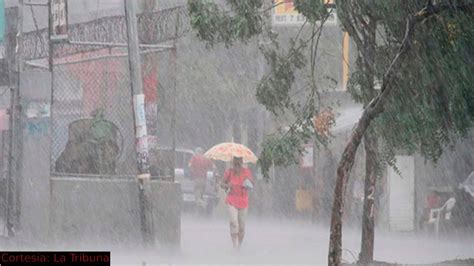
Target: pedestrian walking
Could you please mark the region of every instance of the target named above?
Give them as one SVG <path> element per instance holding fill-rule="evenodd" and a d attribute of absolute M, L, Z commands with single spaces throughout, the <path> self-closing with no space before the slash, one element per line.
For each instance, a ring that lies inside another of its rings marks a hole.
<path fill-rule="evenodd" d="M 196 201 L 198 207 L 204 208 L 204 198 L 203 198 L 206 188 L 207 172 L 213 169 L 213 165 L 212 161 L 204 157 L 202 148 L 197 148 L 194 155 L 190 160 L 188 165 L 190 169 L 191 176 L 194 181 L 195 185 L 195 191 L 194 189 Z"/>
<path fill-rule="evenodd" d="M 221 187 L 227 190 L 228 192 L 226 199 L 230 221 L 230 234 L 232 242 L 234 248 L 240 248 L 242 244 L 245 234 L 245 223 L 248 207 L 248 196 L 249 190 L 253 188 L 253 178 L 250 170 L 243 166 L 243 157 L 233 157 L 232 164 L 232 168 L 226 170 L 222 179 Z"/>

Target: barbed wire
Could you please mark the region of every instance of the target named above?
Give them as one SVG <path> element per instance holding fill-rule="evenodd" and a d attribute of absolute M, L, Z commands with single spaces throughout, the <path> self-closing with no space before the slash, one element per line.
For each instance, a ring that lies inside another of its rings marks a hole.
<path fill-rule="evenodd" d="M 145 13 L 138 15 L 138 27 L 140 43 L 145 44 L 156 44 L 183 37 L 190 31 L 189 15 L 186 5 L 173 8 Z M 127 43 L 127 33 L 125 17 L 120 15 L 100 18 L 88 22 L 73 24 L 69 25 L 68 30 L 69 41 L 80 42 L 115 43 Z M 26 60 L 31 60 L 49 57 L 49 50 L 47 46 L 49 42 L 48 33 L 48 29 L 43 29 L 24 33 L 23 48 L 24 53 L 23 58 Z M 66 42 L 55 45 L 54 57 L 59 57 L 98 49 L 102 45 L 84 45 L 70 44 Z"/>

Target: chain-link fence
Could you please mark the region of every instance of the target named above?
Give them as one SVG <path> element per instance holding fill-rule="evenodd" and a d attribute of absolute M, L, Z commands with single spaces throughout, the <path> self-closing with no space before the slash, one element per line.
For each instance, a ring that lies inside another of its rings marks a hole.
<path fill-rule="evenodd" d="M 55 43 L 52 50 L 49 46 L 49 33 L 46 6 L 25 5 L 23 13 L 25 21 L 23 27 L 25 32 L 23 36 L 22 56 L 27 66 L 33 68 L 48 69 L 48 60 L 51 52 L 54 63 L 53 72 L 53 87 L 51 101 L 51 173 L 56 174 L 60 173 L 114 175 L 134 175 L 137 171 L 136 162 L 134 124 L 127 52 L 125 45 L 127 41 L 126 21 L 123 13 L 116 11 L 123 7 L 117 4 L 112 16 L 98 16 L 94 19 L 84 21 L 73 16 L 69 16 L 68 41 Z M 157 95 L 160 85 L 160 94 L 166 96 L 171 90 L 175 70 L 170 68 L 173 58 L 169 43 L 184 36 L 190 31 L 187 6 L 180 6 L 159 10 L 154 7 L 137 15 L 137 24 L 139 37 L 148 132 L 154 142 L 158 135 L 173 135 L 168 132 L 158 131 L 156 124 L 158 113 Z M 84 17 L 87 17 L 88 10 L 84 10 Z M 69 9 L 78 4 L 70 4 Z M 166 92 L 161 91 L 164 85 Z"/>
<path fill-rule="evenodd" d="M 127 176 L 137 174 L 137 169 L 135 147 L 134 121 L 127 51 L 121 48 L 99 50 L 72 56 L 56 61 L 54 67 L 52 105 L 52 172 L 56 174 L 82 174 Z M 142 70 L 148 132 L 148 136 L 156 136 L 156 106 L 158 83 L 158 65 L 155 52 L 141 54 Z M 155 138 L 151 137 L 150 142 Z"/>

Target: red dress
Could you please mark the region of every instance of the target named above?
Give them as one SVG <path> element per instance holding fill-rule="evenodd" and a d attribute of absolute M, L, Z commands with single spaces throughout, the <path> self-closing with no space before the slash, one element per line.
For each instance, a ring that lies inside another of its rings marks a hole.
<path fill-rule="evenodd" d="M 253 181 L 253 178 L 251 172 L 248 168 L 242 168 L 240 175 L 236 175 L 232 168 L 225 171 L 223 179 L 231 185 L 230 190 L 228 194 L 226 199 L 226 203 L 235 207 L 238 209 L 243 209 L 248 207 L 248 191 L 243 186 L 243 182 L 247 179 Z"/>

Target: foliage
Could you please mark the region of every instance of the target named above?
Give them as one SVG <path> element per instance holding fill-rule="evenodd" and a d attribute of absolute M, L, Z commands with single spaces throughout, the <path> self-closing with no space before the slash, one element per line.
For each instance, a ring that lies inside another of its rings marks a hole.
<path fill-rule="evenodd" d="M 270 68 L 269 73 L 260 83 L 257 88 L 256 96 L 258 101 L 266 107 L 271 112 L 275 115 L 281 114 L 287 109 L 297 110 L 293 103 L 291 98 L 290 91 L 295 80 L 295 71 L 301 69 L 305 66 L 305 57 L 302 53 L 301 49 L 305 47 L 305 43 L 301 43 L 299 47 L 295 49 L 295 45 L 293 42 L 288 53 L 284 53 L 277 49 L 262 47 L 262 51 Z"/>
<path fill-rule="evenodd" d="M 411 153 L 419 151 L 427 158 L 436 161 L 440 156 L 444 146 L 457 137 L 463 137 L 472 126 L 474 115 L 473 87 L 474 77 L 467 73 L 473 73 L 474 48 L 474 26 L 472 14 L 461 12 L 452 8 L 428 19 L 416 26 L 409 54 L 410 60 L 403 61 L 391 86 L 397 86 L 384 108 L 384 112 L 375 121 L 373 125 L 378 136 L 382 137 L 385 146 L 380 155 L 389 165 L 394 165 L 394 155 L 397 150 L 403 150 Z M 360 52 L 356 68 L 350 79 L 349 90 L 355 100 L 367 104 L 374 96 L 374 91 L 369 90 L 366 78 L 367 72 L 381 80 L 401 40 L 407 17 L 422 9 L 426 1 L 414 1 L 408 4 L 401 1 L 378 2 L 376 8 L 367 7 L 367 1 L 340 1 L 349 5 L 345 10 L 350 10 L 351 14 L 342 12 L 342 18 L 353 17 L 370 17 L 377 21 L 377 25 L 380 30 L 373 69 L 364 68 L 361 62 L 364 58 L 364 43 L 357 44 Z M 364 25 L 353 23 L 355 30 L 352 29 L 351 36 L 364 31 Z"/>
<path fill-rule="evenodd" d="M 323 136 L 328 136 L 330 135 L 330 131 L 332 127 L 335 123 L 335 114 L 331 109 L 327 109 L 327 110 L 322 111 L 317 115 L 313 117 L 313 126 L 318 134 L 322 135 Z"/>
<path fill-rule="evenodd" d="M 304 16 L 306 17 L 309 22 L 314 23 L 315 23 L 322 20 L 328 15 L 328 11 L 324 4 L 323 5 L 323 1 L 317 1 L 299 0 L 295 0 L 294 3 L 295 9 Z"/>
<path fill-rule="evenodd" d="M 227 1 L 231 10 L 225 11 L 212 1 L 206 0 L 189 0 L 188 4 L 191 15 L 191 26 L 197 30 L 197 36 L 203 40 L 206 40 L 209 47 L 213 46 L 216 43 L 222 42 L 229 46 L 237 40 L 243 41 L 247 41 L 253 36 L 262 33 L 263 17 L 259 10 L 263 4 L 263 0 L 231 0 Z"/>
<path fill-rule="evenodd" d="M 472 4 L 471 1 L 449 1 L 450 7 L 442 10 L 416 26 L 408 60 L 404 60 L 389 86 L 396 86 L 389 100 L 384 106 L 384 112 L 374 121 L 374 132 L 383 138 L 384 146 L 380 155 L 388 164 L 394 164 L 394 155 L 397 150 L 420 151 L 429 158 L 435 160 L 439 157 L 444 146 L 457 136 L 464 136 L 472 126 L 474 115 L 473 67 L 474 53 L 472 13 L 456 7 L 462 4 Z M 308 40 L 301 40 L 299 32 L 292 42 L 288 51 L 282 51 L 265 24 L 266 12 L 263 0 L 229 0 L 224 8 L 212 2 L 188 0 L 193 25 L 198 36 L 210 46 L 221 41 L 228 46 L 238 40 L 248 42 L 252 36 L 262 34 L 270 38 L 274 47 L 261 49 L 271 69 L 257 87 L 256 95 L 259 102 L 275 115 L 281 116 L 289 111 L 296 119 L 288 132 L 271 135 L 263 145 L 264 150 L 260 156 L 260 164 L 265 174 L 272 162 L 283 165 L 296 162 L 301 154 L 301 146 L 313 136 L 321 143 L 327 142 L 327 137 L 312 131 L 311 118 L 319 113 L 316 86 L 307 86 L 305 101 L 295 100 L 291 97 L 292 85 L 296 78 L 295 73 L 302 70 L 309 61 L 314 66 L 313 56 L 304 57 L 304 50 L 311 49 L 312 55 L 316 53 L 319 34 L 312 34 Z M 337 11 L 345 29 L 350 32 L 358 48 L 358 61 L 349 81 L 349 90 L 356 100 L 368 104 L 379 92 L 369 87 L 366 72 L 370 71 L 380 81 L 402 42 L 406 20 L 433 1 L 407 1 L 339 0 L 337 4 Z M 307 18 L 307 22 L 315 29 L 318 20 L 323 20 L 328 13 L 321 1 L 307 0 L 294 0 L 296 9 Z M 377 20 L 377 45 L 374 62 L 363 62 L 367 55 L 366 43 L 356 40 L 360 33 L 368 30 L 367 17 Z M 226 6 L 231 10 L 223 11 Z"/>
<path fill-rule="evenodd" d="M 297 134 L 285 134 L 281 136 L 277 135 L 272 135 L 268 136 L 266 140 L 262 146 L 262 152 L 259 157 L 259 163 L 262 169 L 262 172 L 267 174 L 267 176 L 270 171 L 271 164 L 282 166 L 287 166 L 299 163 L 299 156 L 304 150 L 300 140 Z"/>

